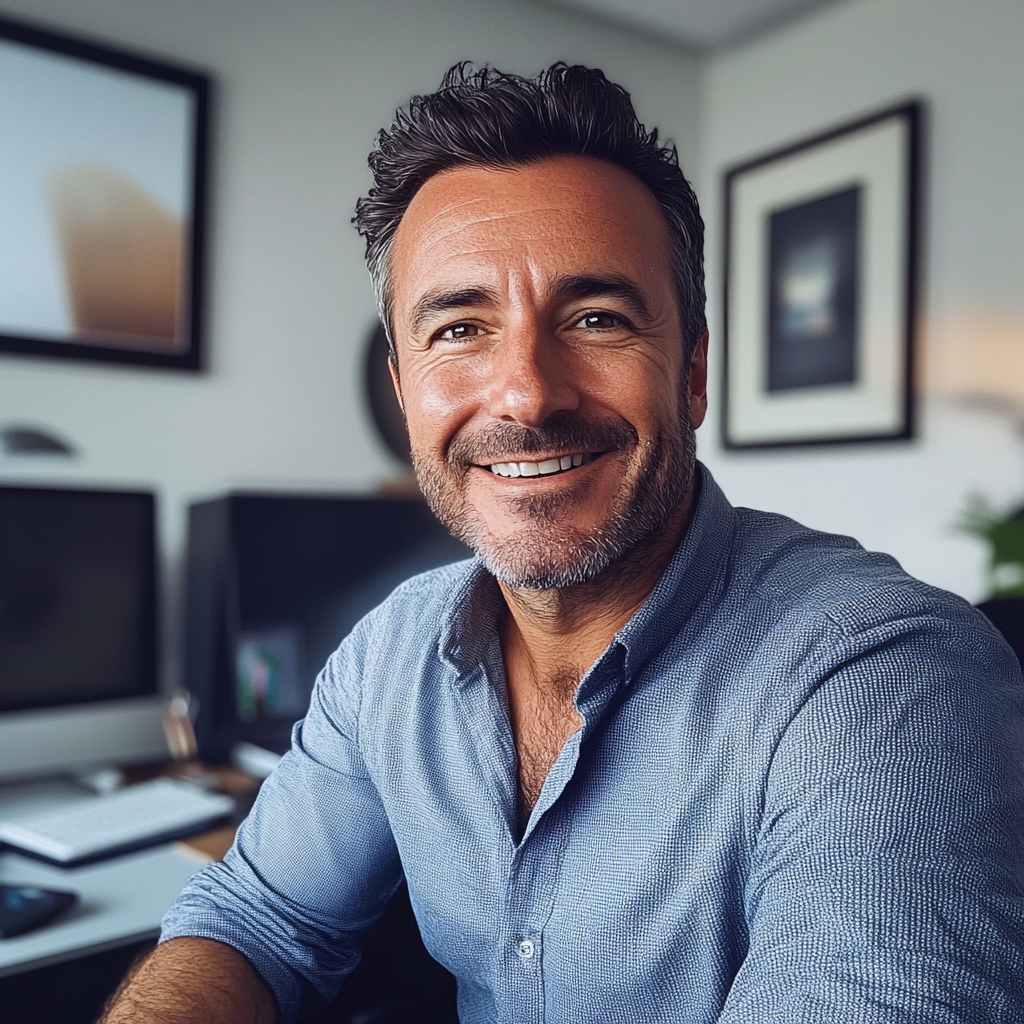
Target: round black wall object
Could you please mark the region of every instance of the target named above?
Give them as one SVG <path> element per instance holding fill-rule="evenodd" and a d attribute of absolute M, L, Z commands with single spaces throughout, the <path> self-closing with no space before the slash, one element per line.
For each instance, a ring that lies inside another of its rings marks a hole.
<path fill-rule="evenodd" d="M 364 384 L 366 397 L 373 420 L 380 436 L 389 450 L 398 458 L 407 464 L 412 465 L 410 444 L 403 413 L 396 397 L 388 365 L 389 355 L 389 346 L 383 325 L 378 322 L 370 336 L 366 351 L 364 367 Z"/>

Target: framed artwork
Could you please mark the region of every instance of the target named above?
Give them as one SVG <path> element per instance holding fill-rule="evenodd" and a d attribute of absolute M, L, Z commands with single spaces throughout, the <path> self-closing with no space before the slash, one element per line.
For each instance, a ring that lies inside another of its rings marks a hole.
<path fill-rule="evenodd" d="M 724 363 L 722 434 L 726 448 L 739 449 L 906 439 L 913 431 L 912 361 L 915 308 L 921 105 L 909 102 L 734 167 L 725 174 Z"/>
<path fill-rule="evenodd" d="M 0 352 L 199 369 L 209 78 L 199 73 L 0 19 L 0 292 Z"/>

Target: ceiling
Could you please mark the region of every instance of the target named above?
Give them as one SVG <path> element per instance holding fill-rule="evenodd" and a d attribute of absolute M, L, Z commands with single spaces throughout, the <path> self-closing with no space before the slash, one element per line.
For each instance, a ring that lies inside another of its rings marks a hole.
<path fill-rule="evenodd" d="M 708 49 L 724 46 L 836 0 L 546 0 L 648 32 L 668 36 L 703 49 Z"/>

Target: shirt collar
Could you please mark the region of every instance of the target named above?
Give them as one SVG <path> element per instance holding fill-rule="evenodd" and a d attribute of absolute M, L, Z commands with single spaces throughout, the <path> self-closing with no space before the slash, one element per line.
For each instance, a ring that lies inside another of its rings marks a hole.
<path fill-rule="evenodd" d="M 651 594 L 620 632 L 594 668 L 597 676 L 604 677 L 613 666 L 621 665 L 626 678 L 632 678 L 653 655 L 657 654 L 672 635 L 677 633 L 715 582 L 728 553 L 735 524 L 735 512 L 705 466 L 697 462 L 695 484 L 696 502 L 684 537 Z M 441 625 L 439 656 L 453 667 L 462 682 L 486 659 L 494 644 L 505 601 L 494 579 L 476 558 L 456 580 Z"/>
<path fill-rule="evenodd" d="M 504 599 L 496 581 L 478 558 L 465 563 L 466 571 L 457 577 L 443 616 L 438 650 L 441 660 L 449 664 L 456 672 L 456 686 L 467 682 L 470 674 L 483 663 L 496 640 L 498 625 L 504 610 Z"/>
<path fill-rule="evenodd" d="M 736 521 L 735 511 L 705 466 L 697 462 L 695 505 L 683 539 L 648 598 L 616 636 L 615 641 L 625 649 L 624 671 L 627 678 L 632 678 L 650 658 L 662 650 L 670 637 L 678 633 L 703 599 L 722 579 L 722 570 L 730 549 Z"/>

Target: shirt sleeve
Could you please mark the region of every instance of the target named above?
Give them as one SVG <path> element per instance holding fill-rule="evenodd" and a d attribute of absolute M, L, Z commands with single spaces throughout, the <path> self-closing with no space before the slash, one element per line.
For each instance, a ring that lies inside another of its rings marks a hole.
<path fill-rule="evenodd" d="M 1024 1020 L 1024 717 L 1021 673 L 1012 654 L 975 613 L 965 612 L 956 624 L 925 618 L 861 635 L 797 708 L 779 738 L 763 790 L 753 858 L 745 890 L 749 949 L 725 1004 L 719 1024 L 924 1024 L 1018 1024 Z"/>
<path fill-rule="evenodd" d="M 359 959 L 359 938 L 375 922 L 402 880 L 399 856 L 380 800 L 357 747 L 361 669 L 358 628 L 334 654 L 318 678 L 307 717 L 294 728 L 292 747 L 262 788 L 252 811 L 240 827 L 236 841 L 223 862 L 211 864 L 194 876 L 163 919 L 161 942 L 184 935 L 219 940 L 242 953 L 273 992 L 282 1022 L 293 1021 L 302 1006 L 331 999 Z"/>

